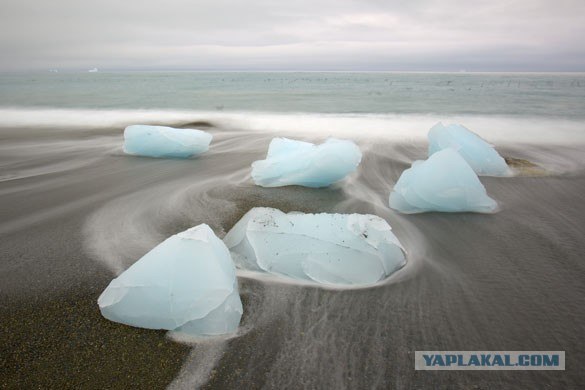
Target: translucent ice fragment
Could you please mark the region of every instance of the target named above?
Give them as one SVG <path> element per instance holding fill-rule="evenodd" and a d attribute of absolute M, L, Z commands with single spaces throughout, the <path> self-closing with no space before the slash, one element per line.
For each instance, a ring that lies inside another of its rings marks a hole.
<path fill-rule="evenodd" d="M 342 179 L 357 168 L 362 157 L 359 147 L 352 141 L 331 138 L 319 145 L 301 141 L 284 138 L 274 138 L 270 143 L 266 159 L 257 161 L 252 164 L 252 178 L 257 185 L 268 187 L 275 187 L 291 185 L 299 185 L 309 187 L 325 187 Z"/>
<path fill-rule="evenodd" d="M 182 129 L 160 126 L 138 125 L 127 126 L 124 132 L 124 150 L 127 154 L 151 157 L 172 158 L 187 158 L 195 156 L 207 151 L 212 139 L 212 135 L 204 131 L 193 129 Z"/>
<path fill-rule="evenodd" d="M 385 220 L 373 215 L 349 214 L 320 214 L 286 213 L 272 208 L 252 208 L 225 236 L 224 241 L 232 253 L 236 265 L 240 268 L 265 272 L 323 284 L 366 285 L 375 283 L 389 276 L 405 264 L 405 251 Z"/>
<path fill-rule="evenodd" d="M 459 153 L 473 169 L 477 175 L 484 176 L 510 176 L 512 172 L 504 160 L 494 148 L 494 147 L 472 131 L 459 124 L 452 124 L 445 126 L 440 122 L 431 128 L 428 134 L 429 145 L 428 154 L 430 156 L 435 153 L 446 148 L 452 148 L 458 151 Z"/>
<path fill-rule="evenodd" d="M 109 284 L 97 301 L 103 316 L 110 320 L 142 328 L 176 330 L 193 335 L 215 335 L 235 332 L 237 328 L 243 311 L 239 295 L 235 269 L 229 252 L 225 245 L 206 224 L 202 224 L 170 237 L 149 252 Z"/>
<path fill-rule="evenodd" d="M 495 212 L 497 208 L 497 203 L 487 195 L 486 190 L 469 164 L 453 149 L 448 148 L 433 154 L 426 161 L 415 161 L 410 168 L 403 172 L 390 195 L 389 201 L 390 207 L 404 213 L 418 213 L 430 211 L 453 212 L 463 212 L 467 211 L 485 213 Z"/>

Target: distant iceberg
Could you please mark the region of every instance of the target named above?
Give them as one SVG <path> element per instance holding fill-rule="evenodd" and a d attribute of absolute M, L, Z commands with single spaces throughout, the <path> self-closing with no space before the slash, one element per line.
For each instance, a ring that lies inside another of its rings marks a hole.
<path fill-rule="evenodd" d="M 270 143 L 266 159 L 257 161 L 252 164 L 252 178 L 257 185 L 268 187 L 277 187 L 291 185 L 297 185 L 316 188 L 325 187 L 342 179 L 357 168 L 362 157 L 359 147 L 352 141 L 331 138 L 319 145 L 301 141 L 284 138 L 274 138 Z"/>
<path fill-rule="evenodd" d="M 94 67 L 94 68 L 88 70 L 89 73 L 97 73 L 98 71 L 98 69 Z"/>
<path fill-rule="evenodd" d="M 374 215 L 348 214 L 320 214 L 286 213 L 272 208 L 253 208 L 229 231 L 224 240 L 231 252 L 235 262 L 239 268 L 264 272 L 324 284 L 360 286 L 372 284 L 386 278 L 405 264 L 405 251 L 386 221 Z"/>
<path fill-rule="evenodd" d="M 431 128 L 428 134 L 429 145 L 428 150 L 428 155 L 430 156 L 437 152 L 446 148 L 452 148 L 458 151 L 459 153 L 473 169 L 477 175 L 484 176 L 510 176 L 512 172 L 504 160 L 492 146 L 478 135 L 461 125 L 457 124 L 452 124 L 445 126 L 440 122 Z"/>
<path fill-rule="evenodd" d="M 193 129 L 180 129 L 161 126 L 133 125 L 126 127 L 124 134 L 124 150 L 127 154 L 151 157 L 174 158 L 187 158 L 196 156 L 207 151 L 212 139 L 212 135 L 204 131 Z"/>
<path fill-rule="evenodd" d="M 487 195 L 486 190 L 469 164 L 453 149 L 448 148 L 433 154 L 425 161 L 415 161 L 410 168 L 403 172 L 390 195 L 389 201 L 390 207 L 404 213 L 418 213 L 430 211 L 451 212 L 465 212 L 494 213 L 497 208 L 497 203 Z"/>
<path fill-rule="evenodd" d="M 207 225 L 203 224 L 172 236 L 154 248 L 109 284 L 98 300 L 102 315 L 109 320 L 141 328 L 174 330 L 196 336 L 232 333 L 237 329 L 243 310 L 239 295 L 235 269 L 228 250 L 224 244 Z"/>

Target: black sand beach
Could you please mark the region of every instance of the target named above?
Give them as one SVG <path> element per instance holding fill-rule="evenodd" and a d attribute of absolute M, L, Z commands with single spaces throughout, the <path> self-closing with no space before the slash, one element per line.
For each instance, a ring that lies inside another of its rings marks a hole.
<path fill-rule="evenodd" d="M 209 127 L 215 138 L 211 151 L 195 160 L 159 160 L 124 156 L 120 148 L 122 128 L 73 130 L 0 129 L 0 324 L 0 387 L 12 389 L 37 388 L 181 388 L 200 385 L 210 389 L 287 388 L 513 389 L 584 389 L 585 375 L 579 364 L 585 359 L 585 207 L 585 146 L 506 145 L 499 150 L 504 155 L 564 168 L 542 177 L 481 178 L 490 195 L 501 204 L 501 212 L 492 215 L 448 214 L 400 215 L 386 207 L 391 186 L 414 159 L 425 158 L 425 145 L 413 143 L 360 142 L 365 157 L 356 176 L 329 189 L 315 190 L 296 187 L 265 189 L 253 186 L 248 177 L 250 163 L 262 156 L 272 135 Z M 98 313 L 97 298 L 117 272 L 123 270 L 167 236 L 200 223 L 208 223 L 220 237 L 253 206 L 277 207 L 285 211 L 359 212 L 376 214 L 386 219 L 409 252 L 408 265 L 384 283 L 372 288 L 340 291 L 262 281 L 243 275 L 239 280 L 245 311 L 240 333 L 235 338 L 188 345 L 170 340 L 165 332 L 138 329 L 107 321 Z M 566 371 L 414 371 L 415 350 L 566 350 Z"/>

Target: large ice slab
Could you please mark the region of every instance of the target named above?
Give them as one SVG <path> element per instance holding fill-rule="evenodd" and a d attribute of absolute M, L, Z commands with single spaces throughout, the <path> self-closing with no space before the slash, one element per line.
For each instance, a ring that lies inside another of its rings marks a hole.
<path fill-rule="evenodd" d="M 266 159 L 257 161 L 252 164 L 252 178 L 257 185 L 268 187 L 275 187 L 291 185 L 299 185 L 309 187 L 325 187 L 342 179 L 357 168 L 362 157 L 359 147 L 352 141 L 331 138 L 319 145 L 301 141 L 284 138 L 274 138 L 270 143 Z"/>
<path fill-rule="evenodd" d="M 227 247 L 213 232 L 207 225 L 203 224 L 172 236 L 154 248 L 109 284 L 97 301 L 103 316 L 110 320 L 142 328 L 175 330 L 193 335 L 216 335 L 234 332 L 237 328 L 243 311 L 239 295 L 234 265 Z"/>
<path fill-rule="evenodd" d="M 318 214 L 286 213 L 272 208 L 253 208 L 229 231 L 224 240 L 231 252 L 237 266 L 244 269 L 259 271 L 325 284 L 356 285 L 369 285 L 386 278 L 405 264 L 405 251 L 386 221 L 374 215 L 348 214 Z"/>
<path fill-rule="evenodd" d="M 212 139 L 212 135 L 204 131 L 193 129 L 180 129 L 162 126 L 137 125 L 127 126 L 124 132 L 124 151 L 128 154 L 151 157 L 168 158 L 187 158 L 195 156 L 207 151 Z"/>
<path fill-rule="evenodd" d="M 430 211 L 451 212 L 468 212 L 491 213 L 497 210 L 497 203 L 487 195 L 486 190 L 473 170 L 458 152 L 449 148 L 435 153 L 424 161 L 415 161 L 410 168 L 403 172 L 390 195 L 389 201 L 390 207 L 404 213 L 418 213 Z"/>
<path fill-rule="evenodd" d="M 478 176 L 510 176 L 512 172 L 504 160 L 494 148 L 494 147 L 475 133 L 461 125 L 457 124 L 450 124 L 445 126 L 440 122 L 431 128 L 428 134 L 429 145 L 428 150 L 428 155 L 430 156 L 437 152 L 446 148 L 456 149 L 472 168 Z"/>

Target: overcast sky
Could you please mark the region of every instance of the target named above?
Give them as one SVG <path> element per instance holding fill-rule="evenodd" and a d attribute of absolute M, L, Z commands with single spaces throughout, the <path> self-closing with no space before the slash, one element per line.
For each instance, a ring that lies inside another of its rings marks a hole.
<path fill-rule="evenodd" d="M 289 1 L 265 0 L 96 0 L 0 0 L 0 71 L 58 69 L 83 70 L 95 67 L 106 70 L 364 70 L 457 71 L 463 69 L 470 71 L 585 71 L 585 0 L 404 0 L 293 0 Z"/>

